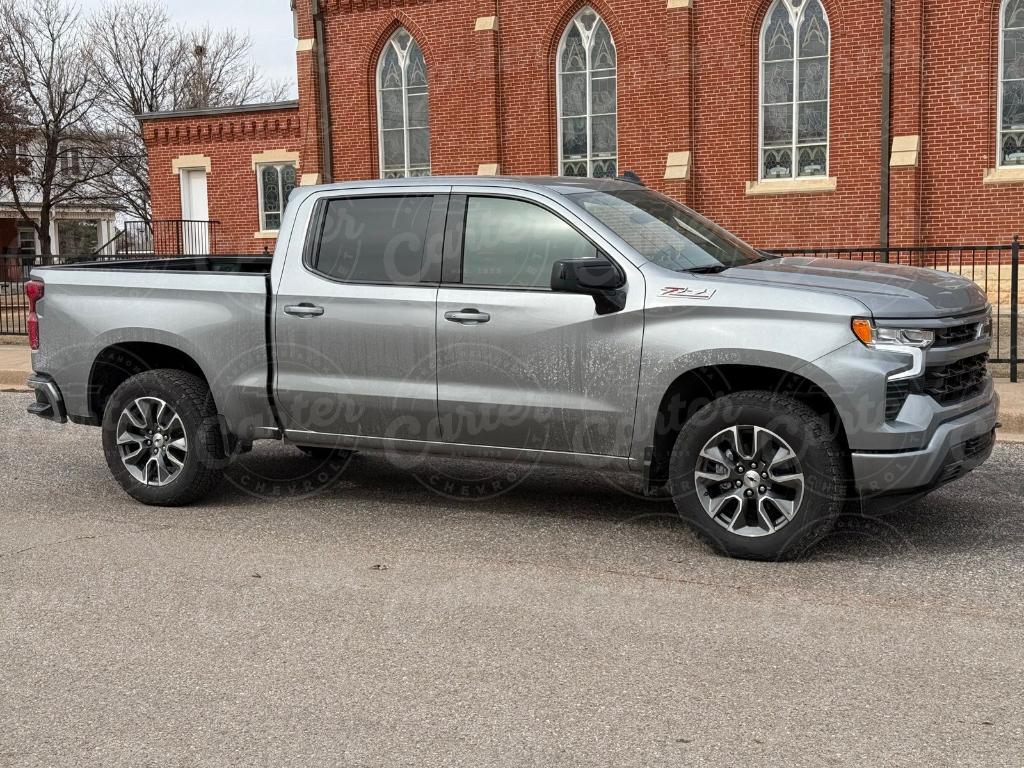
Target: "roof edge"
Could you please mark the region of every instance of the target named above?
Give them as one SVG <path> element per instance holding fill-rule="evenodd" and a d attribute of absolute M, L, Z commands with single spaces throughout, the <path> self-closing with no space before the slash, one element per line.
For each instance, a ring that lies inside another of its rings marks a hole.
<path fill-rule="evenodd" d="M 167 111 L 137 114 L 136 118 L 140 121 L 146 121 L 193 117 L 229 115 L 269 111 L 281 111 L 299 109 L 299 100 L 290 100 L 288 101 L 249 104 L 175 111 Z"/>

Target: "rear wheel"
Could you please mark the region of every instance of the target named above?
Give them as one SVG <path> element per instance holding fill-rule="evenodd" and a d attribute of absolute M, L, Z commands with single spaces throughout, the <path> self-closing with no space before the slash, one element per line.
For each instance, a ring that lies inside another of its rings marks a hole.
<path fill-rule="evenodd" d="M 222 474 L 225 456 L 222 436 L 213 399 L 206 383 L 196 376 L 179 370 L 164 369 L 145 372 L 132 377 L 117 388 L 108 401 L 103 418 L 103 444 L 106 459 L 111 472 L 127 493 L 142 503 L 160 506 L 181 506 L 199 500 L 215 487 Z"/>
<path fill-rule="evenodd" d="M 683 428 L 674 446 L 670 466 L 670 488 L 679 513 L 715 548 L 733 557 L 764 560 L 787 559 L 803 555 L 829 531 L 843 508 L 845 485 L 841 447 L 826 419 L 792 397 L 772 392 L 752 391 L 724 396 L 699 410 Z"/>

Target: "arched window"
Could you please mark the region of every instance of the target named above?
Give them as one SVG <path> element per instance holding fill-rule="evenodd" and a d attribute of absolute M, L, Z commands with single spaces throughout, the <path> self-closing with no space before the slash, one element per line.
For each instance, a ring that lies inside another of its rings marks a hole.
<path fill-rule="evenodd" d="M 407 30 L 400 28 L 388 40 L 379 58 L 377 70 L 378 116 L 381 176 L 386 179 L 431 175 L 427 67 L 421 48 Z"/>
<path fill-rule="evenodd" d="M 1024 0 L 1004 0 L 1000 13 L 1000 61 L 998 157 L 1000 166 L 1024 166 Z"/>
<path fill-rule="evenodd" d="M 776 0 L 769 9 L 762 26 L 760 48 L 761 53 L 760 176 L 763 180 L 826 176 L 828 171 L 829 79 L 830 32 L 827 16 L 820 0 Z"/>
<path fill-rule="evenodd" d="M 585 7 L 571 20 L 563 36 L 558 50 L 557 69 L 560 173 L 565 176 L 616 177 L 617 170 L 617 66 L 615 45 L 607 25 L 593 9 Z"/>

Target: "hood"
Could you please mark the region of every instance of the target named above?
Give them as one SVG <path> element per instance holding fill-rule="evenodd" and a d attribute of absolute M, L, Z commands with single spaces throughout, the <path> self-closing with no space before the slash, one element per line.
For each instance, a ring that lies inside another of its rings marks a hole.
<path fill-rule="evenodd" d="M 878 318 L 930 318 L 956 316 L 983 310 L 988 303 L 984 292 L 971 280 L 940 270 L 888 264 L 813 257 L 787 257 L 727 270 L 723 275 L 733 279 L 766 284 L 777 284 L 843 295 L 860 301 Z"/>

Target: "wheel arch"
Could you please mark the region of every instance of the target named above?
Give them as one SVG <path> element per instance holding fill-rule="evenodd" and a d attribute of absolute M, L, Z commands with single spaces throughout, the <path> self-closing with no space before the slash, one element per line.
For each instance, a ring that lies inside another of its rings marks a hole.
<path fill-rule="evenodd" d="M 111 343 L 100 351 L 93 362 L 89 375 L 88 394 L 89 417 L 91 422 L 97 424 L 101 423 L 107 402 L 115 390 L 131 377 L 147 371 L 162 369 L 180 370 L 195 375 L 209 386 L 209 381 L 201 367 L 192 356 L 178 348 L 163 343 L 146 341 Z"/>
<path fill-rule="evenodd" d="M 704 365 L 690 369 L 675 378 L 669 385 L 662 396 L 655 415 L 653 435 L 646 449 L 645 465 L 646 483 L 650 486 L 662 485 L 667 479 L 669 459 L 673 445 L 681 430 L 693 415 L 707 404 L 725 395 L 748 390 L 772 391 L 788 395 L 805 404 L 827 419 L 830 432 L 838 438 L 849 462 L 848 440 L 842 417 L 835 402 L 820 385 L 799 371 L 786 370 L 763 365 L 730 363 Z"/>

